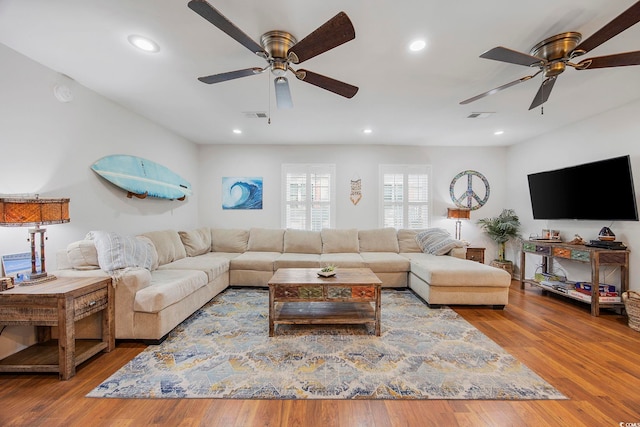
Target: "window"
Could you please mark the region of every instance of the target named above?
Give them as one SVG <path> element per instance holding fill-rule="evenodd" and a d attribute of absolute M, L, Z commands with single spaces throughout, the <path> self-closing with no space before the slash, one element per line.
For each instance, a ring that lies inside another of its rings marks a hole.
<path fill-rule="evenodd" d="M 287 228 L 318 231 L 324 228 L 330 228 L 335 222 L 335 165 L 323 164 L 284 164 L 282 168 L 283 196 L 283 205 L 282 219 L 283 227 Z"/>
<path fill-rule="evenodd" d="M 430 199 L 430 167 L 425 165 L 380 165 L 379 176 L 380 174 L 381 206 L 380 223 L 382 227 L 407 228 L 416 229 L 427 228 L 429 223 Z"/>

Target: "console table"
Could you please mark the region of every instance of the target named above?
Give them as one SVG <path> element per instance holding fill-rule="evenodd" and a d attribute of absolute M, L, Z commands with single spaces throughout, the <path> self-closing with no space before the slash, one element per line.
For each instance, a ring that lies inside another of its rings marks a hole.
<path fill-rule="evenodd" d="M 0 292 L 0 325 L 36 325 L 36 344 L 0 360 L 0 372 L 58 372 L 60 379 L 67 380 L 74 376 L 78 365 L 101 351 L 109 352 L 115 348 L 115 332 L 113 288 L 111 278 L 100 277 L 96 278 L 58 278 L 52 281 L 30 286 L 17 286 L 9 290 Z M 75 321 L 102 311 L 102 339 L 75 339 Z M 58 340 L 52 339 L 51 327 L 58 326 Z"/>
<path fill-rule="evenodd" d="M 526 241 L 522 242 L 521 261 L 521 270 L 520 285 L 523 290 L 526 283 L 537 286 L 547 291 L 580 301 L 585 302 L 568 294 L 542 285 L 534 280 L 525 278 L 525 263 L 527 254 L 534 254 L 542 257 L 542 272 L 548 274 L 554 257 L 555 258 L 591 264 L 591 287 L 597 293 L 591 295 L 591 316 L 598 316 L 601 308 L 625 307 L 623 302 L 600 302 L 597 292 L 599 288 L 600 266 L 611 266 L 620 268 L 620 295 L 628 289 L 629 277 L 629 250 L 617 250 L 605 249 L 580 245 L 573 245 L 559 242 L 533 241 Z"/>

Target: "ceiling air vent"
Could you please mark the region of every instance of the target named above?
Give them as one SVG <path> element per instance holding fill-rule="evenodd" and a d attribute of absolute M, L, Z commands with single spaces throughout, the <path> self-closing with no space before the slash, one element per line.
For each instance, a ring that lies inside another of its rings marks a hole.
<path fill-rule="evenodd" d="M 493 112 L 474 112 L 467 116 L 467 118 L 476 119 L 476 118 L 481 119 L 487 118 L 492 115 L 496 113 Z"/>
<path fill-rule="evenodd" d="M 245 118 L 268 118 L 268 116 L 266 112 L 256 111 L 252 112 L 243 112 Z"/>

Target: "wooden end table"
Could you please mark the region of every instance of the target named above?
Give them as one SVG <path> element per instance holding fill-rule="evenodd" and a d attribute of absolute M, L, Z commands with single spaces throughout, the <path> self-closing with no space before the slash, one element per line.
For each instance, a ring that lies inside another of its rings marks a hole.
<path fill-rule="evenodd" d="M 466 250 L 466 259 L 478 262 L 484 264 L 485 248 L 483 247 L 473 247 L 469 246 Z"/>
<path fill-rule="evenodd" d="M 36 344 L 0 360 L 0 372 L 58 372 L 60 379 L 67 380 L 74 376 L 78 365 L 101 351 L 109 352 L 115 348 L 114 302 L 112 281 L 110 277 L 84 278 L 68 278 L 67 277 L 31 286 L 17 286 L 9 290 L 0 292 L 0 325 L 36 325 Z M 75 321 L 102 311 L 102 339 L 75 339 Z M 51 339 L 51 326 L 58 326 L 58 340 Z"/>
<path fill-rule="evenodd" d="M 269 336 L 274 336 L 275 328 L 278 324 L 361 324 L 374 323 L 375 335 L 380 337 L 381 281 L 369 268 L 338 268 L 335 276 L 323 277 L 318 276 L 319 268 L 283 268 L 277 270 L 269 282 Z"/>

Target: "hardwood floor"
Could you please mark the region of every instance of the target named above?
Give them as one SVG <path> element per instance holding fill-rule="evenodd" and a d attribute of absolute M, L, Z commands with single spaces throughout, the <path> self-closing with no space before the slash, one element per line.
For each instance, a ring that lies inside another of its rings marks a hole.
<path fill-rule="evenodd" d="M 579 426 L 640 426 L 640 334 L 627 326 L 625 317 L 613 312 L 605 312 L 599 317 L 590 317 L 588 305 L 572 302 L 557 296 L 542 296 L 540 290 L 528 287 L 523 291 L 515 280 L 511 287 L 509 304 L 504 311 L 481 308 L 453 307 L 467 320 L 566 395 L 570 400 L 542 401 L 481 401 L 459 400 L 412 401 L 394 400 L 318 400 L 304 401 L 282 400 L 160 399 L 106 399 L 84 398 L 86 394 L 146 347 L 138 342 L 119 342 L 115 351 L 97 356 L 80 366 L 75 377 L 68 381 L 59 381 L 54 374 L 0 374 L 0 426 L 7 426 L 242 426 Z"/>

